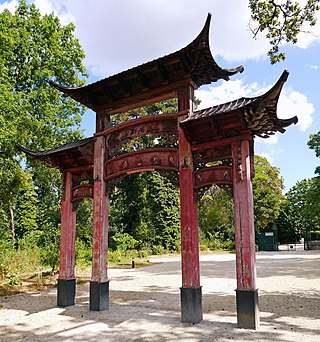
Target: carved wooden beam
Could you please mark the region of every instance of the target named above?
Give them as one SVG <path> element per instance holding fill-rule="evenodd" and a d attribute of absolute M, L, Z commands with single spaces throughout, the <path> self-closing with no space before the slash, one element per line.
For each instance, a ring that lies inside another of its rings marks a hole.
<path fill-rule="evenodd" d="M 187 114 L 182 112 L 170 114 L 150 116 L 143 118 L 128 121 L 111 128 L 97 135 L 102 135 L 106 136 L 106 143 L 107 147 L 111 147 L 125 142 L 135 138 L 151 134 L 155 134 L 159 135 L 166 134 L 177 134 L 177 118 L 182 115 Z"/>
<path fill-rule="evenodd" d="M 177 148 L 153 148 L 151 149 L 147 149 L 136 152 L 130 153 L 125 154 L 107 161 L 106 164 L 106 169 L 105 178 L 107 181 L 119 176 L 136 172 L 156 170 L 178 171 L 178 167 Z"/>
<path fill-rule="evenodd" d="M 206 168 L 194 172 L 194 188 L 197 189 L 210 185 L 216 184 L 223 185 L 231 185 L 232 183 L 232 167 L 224 166 L 212 166 L 214 167 Z"/>
<path fill-rule="evenodd" d="M 72 188 L 72 194 L 71 201 L 73 202 L 82 200 L 86 198 L 93 198 L 93 185 L 89 184 L 84 184 L 86 185 L 79 185 Z"/>

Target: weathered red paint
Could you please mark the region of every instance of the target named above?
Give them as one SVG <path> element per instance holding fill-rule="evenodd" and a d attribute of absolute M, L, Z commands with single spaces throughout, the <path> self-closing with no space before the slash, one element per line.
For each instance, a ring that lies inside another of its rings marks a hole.
<path fill-rule="evenodd" d="M 106 145 L 110 147 L 129 140 L 142 136 L 150 134 L 155 134 L 159 135 L 166 134 L 177 134 L 177 118 L 182 115 L 186 115 L 186 111 L 182 113 L 163 114 L 159 115 L 154 115 L 137 119 L 127 121 L 110 128 L 103 132 L 98 133 L 97 136 L 102 135 L 106 135 Z"/>
<path fill-rule="evenodd" d="M 150 148 L 148 149 L 124 154 L 118 157 L 113 158 L 106 162 L 106 174 L 105 176 L 107 180 L 126 174 L 148 170 L 159 170 L 178 171 L 178 152 L 177 148 Z"/>
<path fill-rule="evenodd" d="M 191 147 L 182 128 L 179 125 L 179 166 L 180 188 L 181 227 L 181 247 L 182 269 L 182 287 L 187 288 L 199 288 L 200 286 L 199 252 L 198 229 L 198 209 L 194 194 L 193 177 L 193 164 Z M 179 89 L 178 94 L 178 98 L 179 110 L 192 110 L 193 102 L 193 88 L 190 86 L 186 86 Z M 185 118 L 183 117 L 179 118 L 179 122 Z"/>
<path fill-rule="evenodd" d="M 78 201 L 87 198 L 93 198 L 93 185 L 89 184 L 84 184 L 86 185 L 79 185 L 72 188 L 72 201 Z"/>
<path fill-rule="evenodd" d="M 73 206 L 71 201 L 72 183 L 72 174 L 69 172 L 63 174 L 63 190 L 64 192 L 62 200 L 61 211 L 60 246 L 60 258 L 59 279 L 73 279 L 75 276 L 74 272 L 75 250 L 76 219 L 76 213 L 73 209 Z"/>
<path fill-rule="evenodd" d="M 236 260 L 237 282 L 237 290 L 256 290 L 256 270 L 255 247 L 254 213 L 253 210 L 253 198 L 251 176 L 251 159 L 254 156 L 250 152 L 250 140 L 244 140 L 239 143 L 233 143 L 232 147 L 233 165 L 233 171 L 234 175 L 233 180 L 234 206 L 235 228 Z"/>
<path fill-rule="evenodd" d="M 96 114 L 96 132 L 101 132 L 107 129 L 107 128 L 110 124 L 110 116 L 106 114 L 107 113 L 103 110 L 101 111 L 97 111 Z"/>
<path fill-rule="evenodd" d="M 197 171 L 194 172 L 194 189 L 198 189 L 202 187 L 214 184 L 221 185 L 231 185 L 232 183 L 232 168 L 228 166 L 212 166 L 214 167 L 210 167 Z"/>
<path fill-rule="evenodd" d="M 106 282 L 108 279 L 107 271 L 108 253 L 108 198 L 105 191 L 104 170 L 105 143 L 105 139 L 102 135 L 96 138 L 94 146 L 94 175 L 93 198 L 93 218 L 92 241 L 93 242 L 92 249 L 92 276 L 91 280 L 97 282 Z"/>
<path fill-rule="evenodd" d="M 202 151 L 206 149 L 213 149 L 217 147 L 224 147 L 228 146 L 234 142 L 238 142 L 240 140 L 251 140 L 252 138 L 251 134 L 249 133 L 243 133 L 243 134 L 231 137 L 218 139 L 218 140 L 211 141 L 204 143 L 192 145 L 192 151 Z"/>

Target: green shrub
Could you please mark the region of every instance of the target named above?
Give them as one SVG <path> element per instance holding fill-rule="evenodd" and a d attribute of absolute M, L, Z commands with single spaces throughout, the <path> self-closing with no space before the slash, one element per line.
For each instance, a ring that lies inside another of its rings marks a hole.
<path fill-rule="evenodd" d="M 116 244 L 117 249 L 118 249 L 124 252 L 128 250 L 131 250 L 135 248 L 136 245 L 137 247 L 138 241 L 133 238 L 132 236 L 127 233 L 116 233 L 112 238 Z"/>
<path fill-rule="evenodd" d="M 40 257 L 41 253 L 35 242 L 35 237 L 31 235 L 26 235 L 21 239 L 14 245 L 12 241 L 8 241 L 4 240 L 0 241 L 0 278 L 8 278 L 9 280 L 8 284 L 17 285 L 16 282 L 23 276 L 32 273 L 39 273 L 41 270 Z"/>
<path fill-rule="evenodd" d="M 75 253 L 75 257 L 76 265 L 80 267 L 81 268 L 86 268 L 91 265 L 92 259 L 92 247 L 87 245 L 86 244 L 86 243 L 81 240 L 77 238 L 76 241 Z"/>
<path fill-rule="evenodd" d="M 165 251 L 164 247 L 160 245 L 155 245 L 157 246 L 152 246 L 152 254 L 156 255 L 160 255 L 165 253 Z"/>
<path fill-rule="evenodd" d="M 21 279 L 18 275 L 10 273 L 8 273 L 7 276 L 8 281 L 7 281 L 6 285 L 12 286 L 21 285 L 22 285 L 22 283 Z"/>

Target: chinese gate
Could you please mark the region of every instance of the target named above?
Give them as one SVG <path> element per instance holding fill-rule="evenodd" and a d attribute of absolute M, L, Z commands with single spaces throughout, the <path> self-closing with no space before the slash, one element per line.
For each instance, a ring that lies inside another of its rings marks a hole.
<path fill-rule="evenodd" d="M 276 132 L 285 132 L 285 127 L 297 122 L 297 117 L 281 121 L 276 114 L 278 98 L 289 73 L 285 70 L 280 78 L 268 92 L 258 97 L 240 99 L 199 111 L 194 109 L 194 89 L 221 79 L 228 80 L 230 76 L 243 71 L 243 66 L 232 69 L 221 69 L 212 57 L 209 46 L 209 27 L 211 17 L 210 13 L 203 29 L 195 40 L 181 50 L 81 88 L 68 88 L 52 82 L 52 86 L 96 112 L 96 132 L 94 136 L 47 151 L 36 152 L 20 147 L 22 151 L 34 158 L 60 168 L 63 181 L 63 191 L 61 213 L 60 268 L 58 283 L 58 305 L 63 307 L 75 304 L 75 276 L 74 272 L 76 220 L 76 204 L 84 198 L 93 198 L 92 261 L 92 275 L 90 285 L 90 310 L 99 311 L 109 309 L 108 246 L 108 204 L 109 194 L 121 176 L 137 172 L 155 170 L 179 173 L 181 221 L 181 256 L 182 260 L 181 315 L 182 322 L 196 323 L 202 321 L 202 294 L 200 282 L 197 201 L 201 190 L 214 184 L 233 186 L 234 204 L 237 287 L 236 291 L 238 327 L 256 329 L 259 324 L 258 293 L 256 284 L 255 238 L 251 179 L 253 175 L 253 144 L 255 135 L 265 138 Z M 139 107 L 171 98 L 178 98 L 178 113 L 160 114 L 129 121 L 113 126 L 111 117 Z M 147 135 L 167 137 L 174 143 L 170 146 L 162 146 L 121 154 L 120 149 L 125 142 Z"/>

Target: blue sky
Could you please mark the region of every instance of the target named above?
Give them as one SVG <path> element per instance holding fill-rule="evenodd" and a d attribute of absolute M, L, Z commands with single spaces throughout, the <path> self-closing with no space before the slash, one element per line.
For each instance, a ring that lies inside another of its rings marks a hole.
<path fill-rule="evenodd" d="M 202 28 L 208 12 L 213 14 L 210 35 L 211 51 L 219 65 L 224 68 L 234 67 L 242 64 L 245 69 L 244 73 L 233 77 L 229 82 L 218 82 L 209 86 L 205 86 L 196 91 L 196 96 L 202 100 L 202 107 L 207 107 L 244 96 L 255 96 L 263 93 L 275 83 L 285 68 L 290 72 L 289 78 L 285 85 L 279 101 L 278 115 L 281 119 L 298 115 L 299 123 L 295 126 L 290 126 L 284 134 L 279 134 L 269 139 L 255 139 L 255 153 L 266 157 L 275 166 L 279 167 L 287 190 L 300 180 L 314 176 L 315 167 L 320 164 L 320 160 L 316 158 L 314 152 L 307 147 L 309 135 L 320 131 L 320 23 L 313 29 L 314 35 L 301 34 L 297 45 L 287 45 L 282 48 L 287 54 L 287 60 L 272 66 L 267 58 L 268 44 L 262 35 L 255 40 L 249 30 L 250 13 L 247 7 L 247 1 L 231 0 L 151 0 L 55 0 L 32 0 L 43 14 L 53 12 L 59 16 L 62 23 L 73 22 L 76 26 L 76 33 L 86 53 L 85 64 L 90 75 L 88 83 L 95 81 L 180 49 L 193 40 Z M 92 135 L 94 131 L 95 114 L 89 111 L 85 114 L 82 126 L 87 136 Z M 12 11 L 17 4 L 17 0 L 9 1 L 0 0 L 0 11 L 7 7 Z"/>

